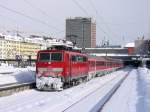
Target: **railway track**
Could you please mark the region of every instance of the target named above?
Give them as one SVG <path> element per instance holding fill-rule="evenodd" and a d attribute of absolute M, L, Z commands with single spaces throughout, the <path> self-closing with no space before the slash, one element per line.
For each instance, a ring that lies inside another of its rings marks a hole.
<path fill-rule="evenodd" d="M 4 72 L 0 73 L 2 75 L 9 74 L 13 74 L 15 72 Z"/>
<path fill-rule="evenodd" d="M 101 112 L 106 103 L 109 102 L 109 101 L 111 98 L 115 93 L 124 81 L 128 76 L 131 71 L 129 71 L 127 75 L 117 83 L 117 85 L 112 89 L 112 93 L 111 91 L 110 93 L 104 102 L 100 107 L 98 111 L 96 112 Z"/>
<path fill-rule="evenodd" d="M 35 82 L 32 82 L 28 83 L 12 83 L 0 85 L 0 97 L 7 96 L 15 93 L 19 93 L 18 92 L 30 89 L 36 88 L 36 86 Z M 12 74 L 12 72 L 7 72 L 9 73 L 4 72 L 6 73 L 1 73 L 4 74 Z M 67 89 L 71 87 L 74 87 L 72 86 L 66 86 L 65 89 Z"/>
<path fill-rule="evenodd" d="M 76 87 L 75 92 L 74 89 L 67 90 L 60 92 L 42 92 L 34 90 L 28 94 L 26 94 L 26 93 L 15 96 L 11 96 L 5 100 L 4 99 L 4 103 L 1 102 L 1 110 L 2 112 L 12 110 L 13 108 L 13 111 L 30 111 L 28 112 L 44 110 L 46 112 L 54 111 L 54 112 L 58 111 L 63 112 L 71 112 L 75 111 L 78 112 L 82 112 L 84 111 L 80 108 L 91 108 L 89 109 L 85 109 L 88 110 L 90 112 L 96 112 L 100 111 L 102 109 L 106 102 L 108 102 L 111 95 L 115 90 L 118 86 L 119 89 L 119 86 L 126 78 L 129 71 L 127 71 L 127 72 L 121 75 L 119 75 L 120 73 L 117 75 L 113 77 L 106 76 L 107 80 L 103 82 L 103 79 L 101 80 L 94 81 L 88 84 L 87 83 L 87 88 L 82 88 L 85 86 L 84 85 L 80 87 Z M 81 91 L 81 93 L 83 89 L 84 90 L 86 91 L 82 93 L 75 96 L 71 93 L 73 92 L 78 93 L 78 91 Z M 98 99 L 96 96 L 96 102 L 95 99 L 93 96 L 95 96 L 95 92 L 97 95 L 100 94 L 102 94 L 103 96 L 100 95 L 98 97 Z M 93 82 L 97 82 L 96 83 L 100 82 L 100 85 L 98 85 L 94 86 Z M 93 90 L 91 85 L 89 89 L 87 89 L 89 85 L 93 84 Z M 100 100 L 103 99 L 104 97 L 105 96 L 106 96 L 102 103 L 101 102 Z M 95 111 L 95 105 L 99 108 Z M 97 103 L 90 102 L 89 104 L 89 101 L 91 101 L 92 100 Z M 86 106 L 85 104 L 84 106 L 84 102 L 88 102 Z M 109 92 L 111 94 L 107 95 L 105 95 Z M 113 92 L 110 92 L 110 90 L 113 90 Z M 116 86 L 114 88 L 114 85 L 118 85 Z M 107 91 L 106 89 L 107 87 Z M 81 98 L 80 96 L 81 94 Z"/>
<path fill-rule="evenodd" d="M 101 112 L 101 111 L 104 106 L 109 100 L 121 85 L 127 77 L 129 75 L 130 71 L 116 84 L 115 85 L 108 93 L 108 95 L 107 93 L 103 99 L 102 97 L 102 100 L 97 103 L 97 105 L 91 109 L 91 112 Z M 79 100 L 75 102 L 71 105 L 62 111 L 63 112 L 72 112 L 70 111 L 74 109 L 71 108 L 75 108 L 76 105 L 81 105 L 80 102 L 85 101 L 83 100 L 88 99 L 89 96 L 91 96 L 101 89 L 108 85 L 108 83 L 114 82 L 112 81 L 116 79 L 116 77 L 108 81 L 101 86 L 90 93 Z M 100 108 L 97 108 L 98 107 Z"/>
<path fill-rule="evenodd" d="M 0 85 L 0 97 L 5 96 L 11 95 L 11 94 L 15 93 L 29 89 L 35 88 L 35 82 L 31 82 L 27 83 L 13 83 L 2 85 Z"/>

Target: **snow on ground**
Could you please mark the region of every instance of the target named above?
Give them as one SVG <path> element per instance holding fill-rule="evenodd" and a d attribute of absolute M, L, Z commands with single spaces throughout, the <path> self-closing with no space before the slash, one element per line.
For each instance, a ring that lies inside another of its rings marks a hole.
<path fill-rule="evenodd" d="M 17 68 L 12 66 L 2 65 L 4 66 L 0 66 L 0 85 L 8 84 L 13 83 L 17 83 L 15 82 L 21 83 L 30 82 L 34 82 L 35 80 L 35 67 L 19 68 Z"/>
<path fill-rule="evenodd" d="M 103 86 L 109 82 L 111 82 L 108 87 L 111 85 L 114 79 L 120 79 L 128 73 L 128 70 L 123 69 L 123 70 L 118 71 L 102 77 L 98 77 L 91 80 L 87 82 L 71 88 L 69 88 L 60 92 L 55 91 L 53 92 L 45 91 L 29 90 L 12 95 L 11 96 L 3 97 L 0 98 L 0 112 L 61 112 L 66 108 L 76 102 L 85 97 L 92 92 L 99 88 L 103 88 L 101 91 L 102 92 L 106 92 L 107 88 L 104 89 Z M 89 100 L 90 101 L 86 102 L 86 105 L 82 105 L 77 106 L 75 111 L 77 112 L 81 112 L 80 109 L 84 107 L 85 109 L 93 103 L 93 101 Z M 88 102 L 88 106 L 87 104 Z"/>
<path fill-rule="evenodd" d="M 145 68 L 139 68 L 138 71 L 139 76 L 137 78 L 138 83 L 137 84 L 138 97 L 138 101 L 136 105 L 137 112 L 150 112 L 150 70 L 149 70 Z"/>
<path fill-rule="evenodd" d="M 0 67 L 0 74 L 7 73 L 12 73 L 16 71 L 15 67 L 11 66 L 9 66 L 6 64 L 2 64 Z"/>
<path fill-rule="evenodd" d="M 127 78 L 121 86 L 116 92 L 110 100 L 104 107 L 102 111 L 103 112 L 149 112 L 150 110 L 150 70 L 149 70 L 145 68 L 139 68 L 137 69 L 133 69 L 129 76 Z"/>

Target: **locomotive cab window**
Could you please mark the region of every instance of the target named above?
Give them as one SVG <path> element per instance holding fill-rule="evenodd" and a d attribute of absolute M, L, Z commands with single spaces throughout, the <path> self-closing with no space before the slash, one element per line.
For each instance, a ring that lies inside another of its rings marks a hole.
<path fill-rule="evenodd" d="M 40 53 L 39 56 L 39 61 L 62 61 L 62 53 Z"/>
<path fill-rule="evenodd" d="M 51 61 L 62 61 L 62 53 L 51 53 Z"/>
<path fill-rule="evenodd" d="M 39 60 L 42 61 L 50 61 L 50 53 L 40 53 L 39 56 Z"/>
<path fill-rule="evenodd" d="M 76 56 L 72 55 L 71 57 L 71 61 L 75 62 L 76 60 Z"/>

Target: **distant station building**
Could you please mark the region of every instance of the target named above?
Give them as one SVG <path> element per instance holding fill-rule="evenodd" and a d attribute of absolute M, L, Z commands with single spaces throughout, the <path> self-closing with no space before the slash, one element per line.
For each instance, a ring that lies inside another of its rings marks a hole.
<path fill-rule="evenodd" d="M 92 55 L 99 56 L 116 57 L 125 56 L 129 56 L 128 51 L 128 49 L 126 48 L 114 48 L 108 47 L 106 48 L 85 48 L 84 52 Z"/>
<path fill-rule="evenodd" d="M 75 44 L 76 44 L 77 47 L 82 48 L 95 48 L 96 46 L 96 23 L 91 20 L 93 19 L 89 18 L 75 17 L 76 18 L 72 18 L 66 19 L 66 40 L 71 41 Z"/>
<path fill-rule="evenodd" d="M 144 37 L 141 39 L 135 40 L 135 53 L 138 58 L 137 57 L 138 61 L 142 64 L 140 65 L 145 67 L 145 66 L 149 68 L 150 68 L 150 39 L 144 39 Z"/>
<path fill-rule="evenodd" d="M 127 43 L 125 47 L 117 46 L 109 46 L 105 47 L 93 48 L 85 48 L 83 52 L 88 54 L 91 55 L 96 56 L 100 56 L 109 58 L 122 59 L 126 65 L 128 65 L 134 62 L 131 61 L 133 60 L 131 59 L 135 57 L 134 52 L 134 43 L 130 44 L 132 43 Z"/>
<path fill-rule="evenodd" d="M 135 54 L 140 55 L 150 55 L 150 39 L 145 40 L 143 39 L 137 39 L 139 40 L 135 40 Z"/>
<path fill-rule="evenodd" d="M 133 55 L 135 52 L 135 43 L 133 41 L 132 43 L 128 43 L 125 45 L 125 49 L 126 47 L 128 49 L 128 53 L 129 55 Z"/>

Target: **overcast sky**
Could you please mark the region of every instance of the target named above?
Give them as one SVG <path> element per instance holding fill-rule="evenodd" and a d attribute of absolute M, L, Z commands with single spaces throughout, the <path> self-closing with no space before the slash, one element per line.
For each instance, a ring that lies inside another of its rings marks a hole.
<path fill-rule="evenodd" d="M 23 31 L 27 33 L 37 33 L 43 35 L 50 35 L 57 38 L 65 38 L 65 19 L 69 17 L 92 17 L 96 21 L 97 25 L 97 44 L 100 44 L 104 37 L 109 40 L 111 44 L 123 44 L 129 42 L 133 42 L 139 36 L 145 36 L 145 38 L 150 38 L 150 0 L 0 0 L 0 30 L 9 30 L 7 29 Z"/>

